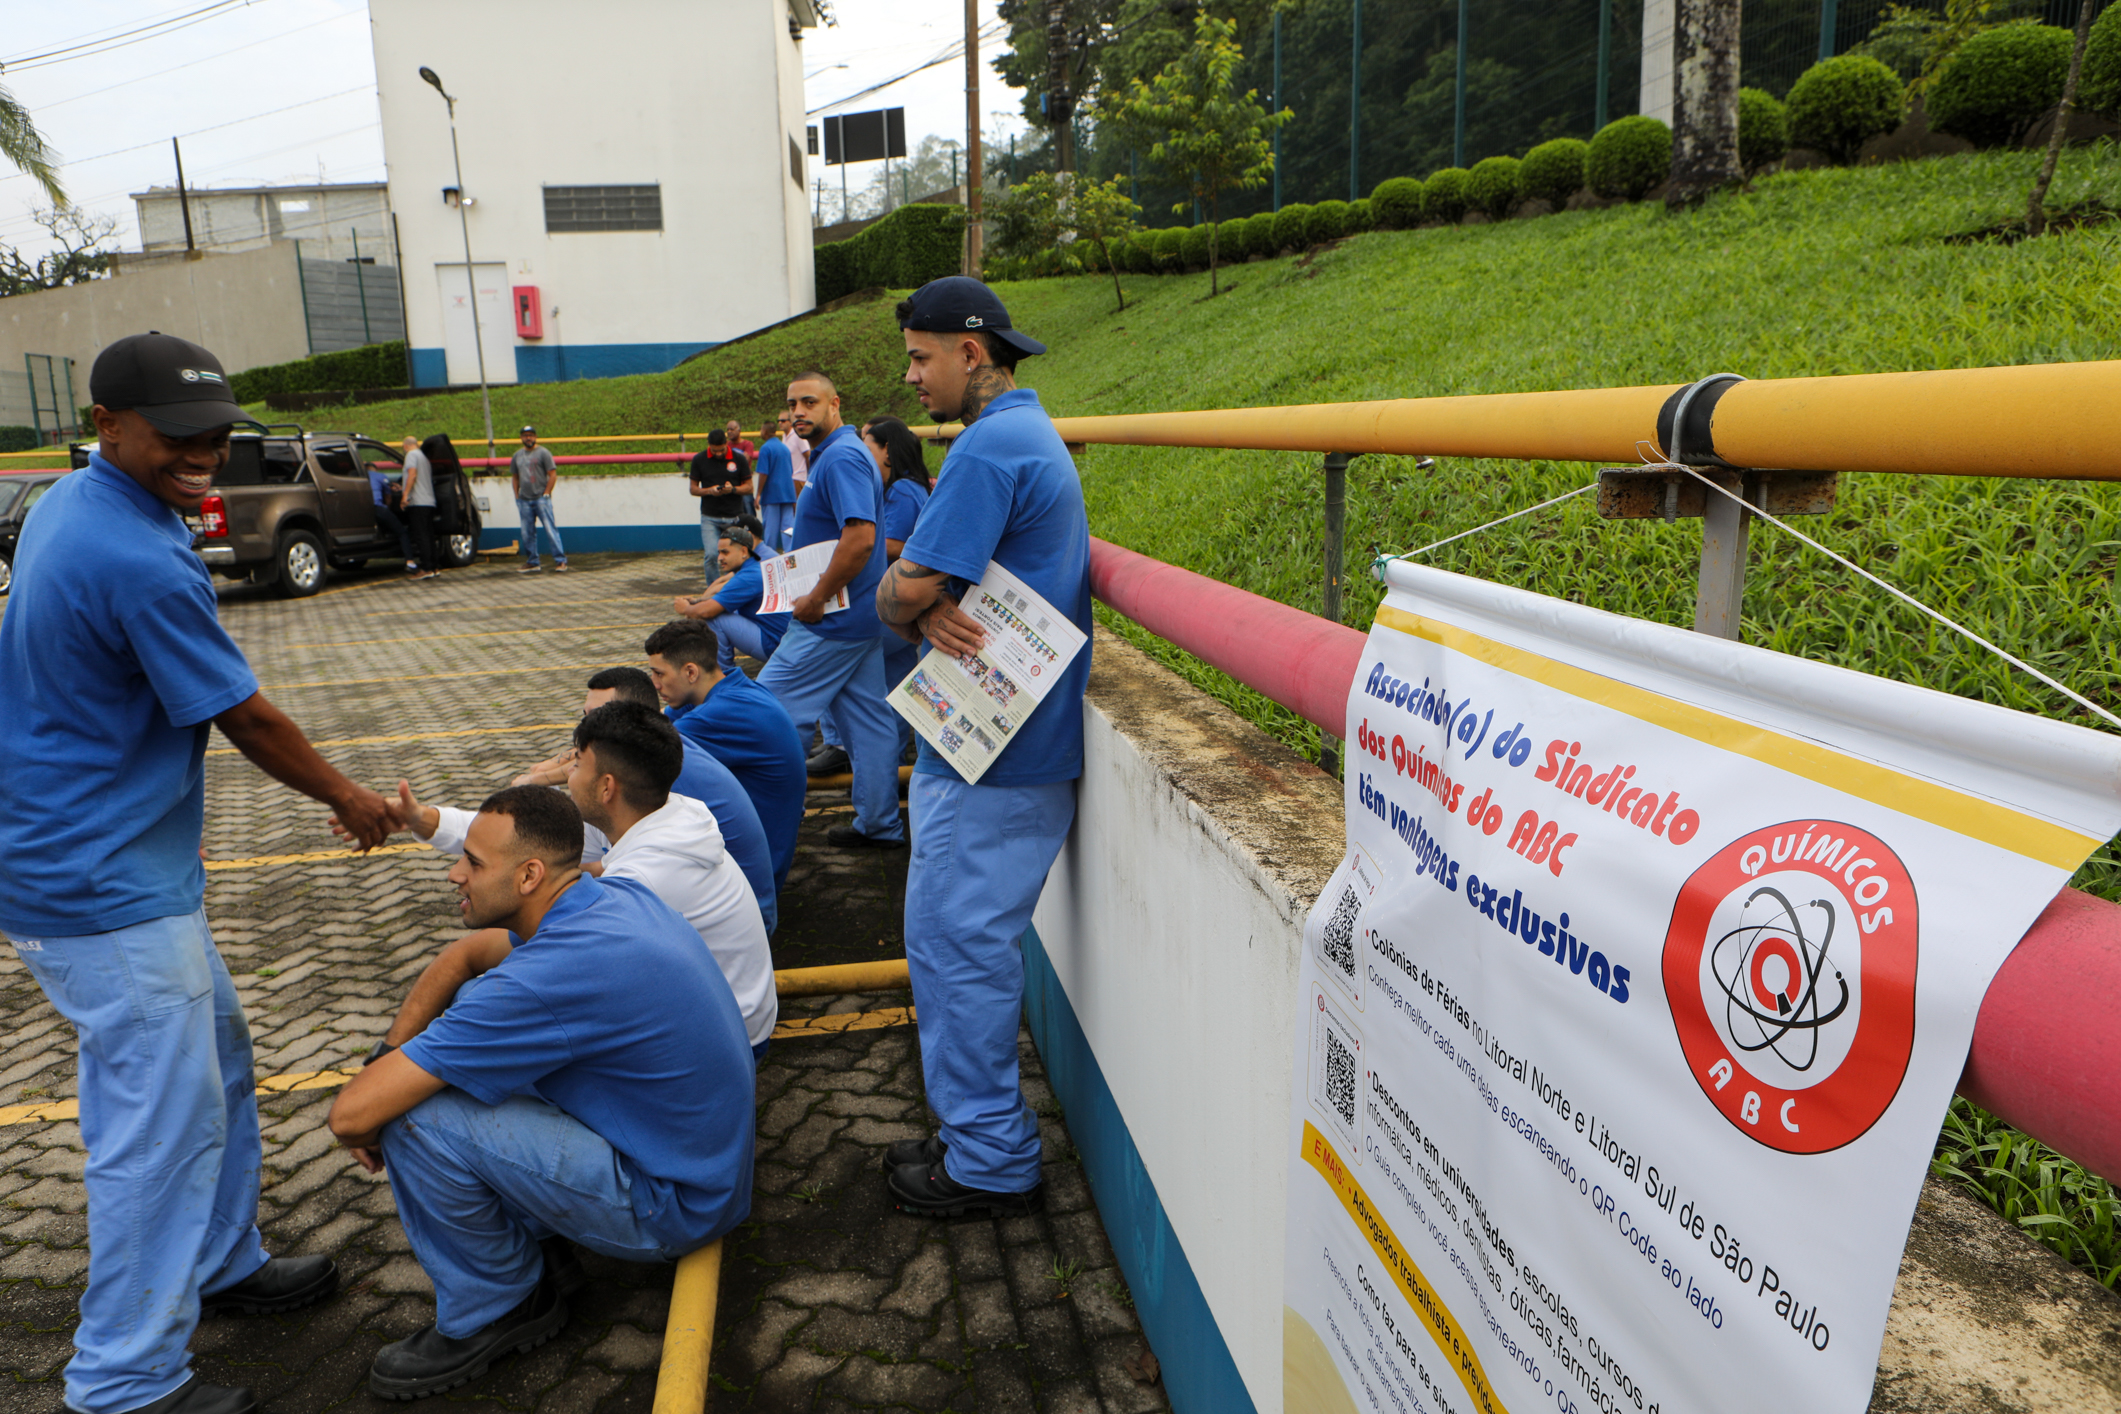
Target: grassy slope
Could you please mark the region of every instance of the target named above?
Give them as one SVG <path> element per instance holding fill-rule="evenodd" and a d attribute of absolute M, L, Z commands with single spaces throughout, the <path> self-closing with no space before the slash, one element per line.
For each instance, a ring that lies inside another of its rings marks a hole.
<path fill-rule="evenodd" d="M 1100 413 L 1675 382 L 1722 370 L 1776 377 L 2121 357 L 2114 263 L 2121 226 L 2007 246 L 1943 240 L 2017 216 L 2038 154 L 2001 152 L 1882 168 L 1785 174 L 1678 218 L 1644 205 L 1492 226 L 1364 235 L 1326 252 L 1247 265 L 1211 304 L 1207 276 L 1130 277 L 1131 307 L 1115 314 L 1109 280 L 1082 279 L 1003 286 L 1015 320 L 1055 348 L 1023 371 L 1055 413 Z M 1817 537 L 2101 701 L 2115 699 L 2121 489 L 2095 485 L 1866 476 L 1845 479 L 1837 512 L 1805 523 Z M 1093 530 L 1111 540 L 1293 604 L 1316 607 L 1321 546 L 1317 457 L 1099 447 L 1083 463 Z M 907 412 L 888 300 L 821 316 L 656 377 L 510 389 L 497 396 L 497 425 L 533 420 L 556 434 L 696 429 L 772 410 L 788 373 L 819 364 L 839 378 L 851 413 Z M 1744 620 L 1747 641 L 2027 710 L 2082 716 L 2055 695 L 1762 525 L 1754 534 Z M 1699 525 L 1601 521 L 1582 499 L 1437 553 L 1440 566 L 1667 623 L 1690 623 Z M 1421 546 L 1589 481 L 1587 466 L 1447 460 L 1422 473 L 1410 458 L 1361 457 L 1350 471 L 1349 558 Z M 1959 1101 L 1935 1163 L 2110 1285 L 2121 1265 L 2114 1190 Z M 1114 625 L 1290 743 L 1315 750 L 1316 730 L 1162 642 Z M 460 396 L 355 413 L 363 427 L 477 434 L 478 400 Z M 2121 200 L 2121 150 L 2107 144 L 2066 154 L 2052 201 Z M 2078 875 L 2078 885 L 2121 899 L 2121 863 L 2110 846 Z M 1358 574 L 1346 621 L 1367 626 L 1379 589 Z"/>

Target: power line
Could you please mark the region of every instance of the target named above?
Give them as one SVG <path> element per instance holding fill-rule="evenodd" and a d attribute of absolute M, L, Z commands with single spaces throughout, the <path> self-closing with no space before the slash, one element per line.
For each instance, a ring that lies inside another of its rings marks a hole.
<path fill-rule="evenodd" d="M 373 86 L 364 84 L 344 90 L 203 128 L 174 135 L 181 139 L 247 123 L 315 104 L 361 92 L 373 92 Z M 167 139 L 161 136 L 148 141 L 87 158 L 71 160 L 65 164 L 69 168 L 83 165 L 147 148 L 161 146 Z M 0 183 L 23 178 L 26 174 L 18 172 L 0 176 Z"/>
<path fill-rule="evenodd" d="M 106 26 L 95 30 L 84 32 L 65 41 L 65 45 L 69 46 L 117 37 L 120 32 L 115 28 Z M 159 23 L 166 20 L 179 17 L 183 14 L 196 12 L 174 9 L 160 13 L 151 23 Z M 19 59 L 0 60 L 0 65 L 19 62 Z M 26 58 L 37 56 L 22 56 Z"/>
<path fill-rule="evenodd" d="M 149 40 L 162 38 L 240 8 L 246 7 L 261 0 L 216 0 L 218 2 L 172 20 L 115 35 L 104 40 L 92 41 L 14 61 L 4 66 L 9 72 L 24 72 L 52 65 L 105 54 Z"/>
<path fill-rule="evenodd" d="M 805 116 L 814 116 L 871 94 L 893 86 L 929 69 L 961 59 L 964 53 L 963 40 L 958 40 L 952 44 L 938 57 L 887 80 L 869 86 L 808 111 Z M 1006 32 L 1006 25 L 998 21 L 988 26 L 983 26 L 978 33 L 982 40 L 994 38 Z"/>
<path fill-rule="evenodd" d="M 331 23 L 359 16 L 359 11 L 349 11 L 334 15 L 285 31 L 166 68 L 130 78 L 123 81 L 40 105 L 39 112 L 45 112 L 70 103 L 149 81 L 200 64 L 213 62 L 243 51 L 271 43 Z"/>

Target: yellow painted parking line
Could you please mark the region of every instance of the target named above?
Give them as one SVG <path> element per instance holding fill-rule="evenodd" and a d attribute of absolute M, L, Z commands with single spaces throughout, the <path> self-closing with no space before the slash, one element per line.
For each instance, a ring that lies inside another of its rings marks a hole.
<path fill-rule="evenodd" d="M 328 747 L 391 744 L 415 741 L 553 730 L 573 731 L 574 723 L 541 723 L 528 725 L 428 732 L 386 736 L 372 736 L 314 741 L 310 744 L 320 749 Z M 238 747 L 210 748 L 204 755 L 211 756 L 240 754 Z"/>
<path fill-rule="evenodd" d="M 422 843 L 403 843 L 378 846 L 363 854 L 349 848 L 230 860 L 207 860 L 203 866 L 207 872 L 216 872 L 320 860 L 349 861 L 417 850 L 426 850 L 430 847 Z"/>
<path fill-rule="evenodd" d="M 356 1072 L 328 1071 L 290 1073 L 257 1081 L 255 1087 L 260 1096 L 316 1089 L 336 1088 L 350 1081 Z M 45 1103 L 0 1107 L 0 1127 L 29 1123 L 44 1123 L 77 1120 L 78 1116 L 78 1100 L 63 1100 Z"/>
<path fill-rule="evenodd" d="M 846 1032 L 903 1026 L 915 1024 L 915 1008 L 909 1006 L 862 1013 L 843 1013 L 791 1019 L 780 1022 L 772 1034 L 772 1039 L 786 1039 L 841 1034 Z"/>
<path fill-rule="evenodd" d="M 287 649 L 335 648 L 358 646 L 387 645 L 497 636 L 515 636 L 539 634 L 586 632 L 599 630 L 661 626 L 663 620 L 606 624 L 573 625 L 528 629 L 481 631 L 440 635 L 331 642 L 312 642 L 283 645 Z"/>
<path fill-rule="evenodd" d="M 594 670 L 615 665 L 609 662 L 591 663 L 560 663 L 528 668 L 502 669 L 495 668 L 456 672 L 413 675 L 402 675 L 356 679 L 261 684 L 261 689 L 275 692 L 317 688 L 471 678 L 562 671 Z"/>

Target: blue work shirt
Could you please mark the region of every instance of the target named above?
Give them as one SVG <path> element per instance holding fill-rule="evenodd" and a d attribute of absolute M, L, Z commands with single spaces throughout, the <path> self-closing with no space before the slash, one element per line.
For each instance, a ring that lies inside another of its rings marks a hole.
<path fill-rule="evenodd" d="M 947 468 L 903 552 L 901 558 L 952 577 L 947 589 L 959 598 L 996 560 L 1089 636 L 1092 627 L 1087 517 L 1079 477 L 1066 447 L 1033 391 L 1015 388 L 992 401 L 954 442 Z M 1082 770 L 1082 705 L 1092 650 L 1087 642 L 979 782 L 999 786 L 1048 784 L 1079 778 Z M 916 772 L 957 777 L 956 769 L 922 738 Z"/>
<path fill-rule="evenodd" d="M 372 468 L 367 473 L 371 487 L 373 504 L 379 508 L 387 505 L 387 490 L 390 485 L 388 476 Z"/>
<path fill-rule="evenodd" d="M 886 489 L 883 535 L 886 540 L 904 541 L 910 538 L 930 497 L 930 491 L 916 480 L 901 478 L 889 482 Z"/>
<path fill-rule="evenodd" d="M 764 828 L 771 853 L 776 889 L 784 887 L 805 805 L 808 781 L 805 757 L 792 722 L 775 696 L 741 671 L 725 674 L 700 704 L 670 713 L 680 735 L 724 765 L 745 790 Z"/>
<path fill-rule="evenodd" d="M 688 922 L 637 881 L 582 876 L 558 895 L 530 939 L 515 939 L 513 952 L 401 1050 L 415 1065 L 489 1106 L 523 1095 L 552 1104 L 609 1142 L 628 1181 L 633 1211 L 648 1232 L 666 1247 L 693 1248 L 731 1230 L 750 1211 L 756 1073 L 740 1010 L 725 976 Z"/>
<path fill-rule="evenodd" d="M 758 451 L 753 468 L 761 477 L 760 505 L 793 505 L 796 501 L 792 457 L 787 447 L 776 438 L 768 437 Z"/>
<path fill-rule="evenodd" d="M 853 427 L 844 425 L 811 451 L 807 487 L 797 505 L 793 530 L 794 546 L 799 549 L 822 541 L 837 541 L 848 521 L 865 521 L 877 528 L 873 549 L 866 565 L 846 587 L 850 607 L 806 626 L 823 639 L 838 641 L 873 639 L 885 632 L 875 610 L 875 591 L 887 565 L 881 513 L 884 497 L 882 481 L 873 459 Z"/>
<path fill-rule="evenodd" d="M 0 621 L 0 889 L 0 925 L 18 940 L 106 932 L 159 918 L 191 915 L 202 906 L 203 758 L 212 718 L 253 696 L 259 687 L 243 654 L 220 626 L 213 586 L 182 517 L 98 453 L 83 470 L 59 479 L 27 519 L 15 554 L 13 586 Z"/>
<path fill-rule="evenodd" d="M 792 614 L 787 612 L 763 615 L 758 612 L 763 602 L 763 574 L 759 559 L 748 557 L 725 586 L 713 596 L 715 601 L 727 611 L 739 614 L 757 624 L 768 656 L 777 648 L 792 619 Z"/>
<path fill-rule="evenodd" d="M 762 823 L 745 790 L 728 768 L 691 741 L 683 741 L 684 763 L 671 792 L 699 801 L 715 818 L 729 855 L 735 859 L 753 890 L 769 935 L 777 929 L 777 889 L 771 853 Z"/>

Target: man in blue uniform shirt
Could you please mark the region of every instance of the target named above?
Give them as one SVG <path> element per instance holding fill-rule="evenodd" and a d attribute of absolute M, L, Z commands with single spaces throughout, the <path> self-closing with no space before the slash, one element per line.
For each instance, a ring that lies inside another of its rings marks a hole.
<path fill-rule="evenodd" d="M 479 808 L 450 877 L 468 935 L 451 944 L 423 974 L 391 1029 L 415 1033 L 398 1048 L 384 1042 L 333 1103 L 329 1127 L 371 1173 L 388 1169 L 400 1221 L 436 1292 L 436 1323 L 377 1352 L 369 1380 L 372 1393 L 405 1400 L 452 1388 L 483 1373 L 497 1356 L 540 1343 L 565 1324 L 567 1274 L 550 1267 L 542 1244 L 557 1236 L 629 1262 L 670 1262 L 730 1231 L 750 1210 L 755 1068 L 732 987 L 691 924 L 637 881 L 595 879 L 580 870 L 583 818 L 566 794 L 527 785 L 497 792 Z"/>
<path fill-rule="evenodd" d="M 763 570 L 752 534 L 741 526 L 729 525 L 720 532 L 718 563 L 723 575 L 709 587 L 710 593 L 698 596 L 673 596 L 672 608 L 679 616 L 707 621 L 715 627 L 720 644 L 719 667 L 724 674 L 736 671 L 735 656 L 739 651 L 763 663 L 769 661 L 786 632 L 792 616 L 788 613 L 761 614 L 764 594 Z"/>
<path fill-rule="evenodd" d="M 786 445 L 769 429 L 763 432 L 754 466 L 760 518 L 763 526 L 766 554 L 785 554 L 794 547 L 791 540 L 797 496 L 792 458 Z M 785 436 L 790 419 L 785 410 L 780 416 L 780 432 Z"/>
<path fill-rule="evenodd" d="M 830 713 L 850 759 L 855 820 L 827 831 L 828 842 L 843 847 L 903 848 L 907 840 L 898 808 L 898 719 L 886 704 L 883 630 L 877 618 L 875 591 L 886 565 L 882 528 L 884 494 L 881 476 L 855 430 L 841 421 L 838 392 L 825 374 L 801 374 L 787 389 L 794 430 L 812 445 L 807 486 L 796 507 L 794 539 L 798 549 L 822 542 L 835 542 L 835 554 L 817 585 L 793 605 L 793 622 L 758 681 L 780 701 L 805 746 L 819 718 Z M 827 615 L 824 605 L 843 587 L 848 594 L 848 609 Z"/>
<path fill-rule="evenodd" d="M 937 1216 L 1020 1214 L 1040 1206 L 1039 1134 L 1019 1090 L 1017 1042 L 1025 974 L 1019 941 L 1072 822 L 1082 762 L 1082 702 L 1091 659 L 1087 643 L 979 781 L 970 785 L 924 740 L 909 793 L 915 841 L 906 891 L 905 934 L 928 1102 L 942 1121 L 937 1137 L 894 1144 L 886 1157 L 892 1198 L 902 1211 Z M 1088 635 L 1091 629 L 1087 521 L 1080 483 L 1071 458 L 1034 392 L 1016 388 L 1013 369 L 1020 356 L 1044 352 L 1044 346 L 1013 330 L 1006 310 L 986 286 L 968 277 L 934 280 L 897 308 L 910 364 L 906 376 L 934 420 L 965 423 L 919 523 L 879 585 L 878 615 L 910 641 L 917 634 L 950 654 L 978 651 L 984 636 L 956 602 L 994 560 L 1013 573 Z"/>
<path fill-rule="evenodd" d="M 285 1311 L 323 1298 L 336 1287 L 337 1270 L 327 1257 L 267 1258 L 256 1224 L 261 1153 L 248 1026 L 203 912 L 203 754 L 212 724 L 274 778 L 331 806 L 363 849 L 387 834 L 387 804 L 327 764 L 286 716 L 263 697 L 242 653 L 218 623 L 215 593 L 182 516 L 199 510 L 227 459 L 230 424 L 243 419 L 215 356 L 191 342 L 153 332 L 121 339 L 99 353 L 89 380 L 99 445 L 86 467 L 54 484 L 21 534 L 0 639 L 0 857 L 8 861 L 0 921 L 36 982 L 79 1035 L 79 1119 L 86 1148 L 90 1270 L 66 1381 L 66 1405 L 85 1414 L 240 1414 L 256 1407 L 248 1389 L 205 1386 L 189 1376 L 186 1346 L 202 1310 Z"/>

